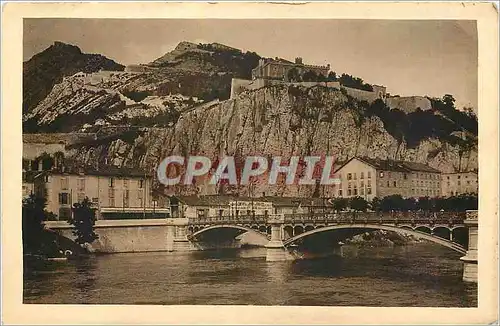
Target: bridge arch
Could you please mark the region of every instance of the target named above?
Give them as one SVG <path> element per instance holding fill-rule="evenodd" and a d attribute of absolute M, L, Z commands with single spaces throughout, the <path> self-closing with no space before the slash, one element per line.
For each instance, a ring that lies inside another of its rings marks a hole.
<path fill-rule="evenodd" d="M 466 248 L 458 244 L 442 238 L 434 236 L 430 234 L 421 231 L 402 228 L 394 226 L 386 225 L 358 224 L 353 224 L 349 225 L 339 225 L 329 226 L 319 229 L 314 229 L 303 233 L 283 241 L 284 246 L 287 246 L 302 238 L 318 233 L 335 230 L 350 229 L 361 229 L 382 230 L 396 232 L 414 236 L 418 238 L 427 240 L 449 248 L 462 254 L 466 254 Z"/>
<path fill-rule="evenodd" d="M 251 228 L 246 226 L 238 225 L 231 225 L 227 224 L 229 225 L 220 225 L 210 226 L 203 228 L 200 229 L 196 231 L 192 234 L 191 233 L 190 238 L 195 239 L 199 237 L 201 235 L 208 232 L 223 229 L 232 229 L 236 231 L 235 233 L 235 237 L 247 232 L 252 232 L 250 233 L 256 234 L 266 239 L 269 239 L 268 235 L 264 232 L 262 232 L 257 229 Z"/>

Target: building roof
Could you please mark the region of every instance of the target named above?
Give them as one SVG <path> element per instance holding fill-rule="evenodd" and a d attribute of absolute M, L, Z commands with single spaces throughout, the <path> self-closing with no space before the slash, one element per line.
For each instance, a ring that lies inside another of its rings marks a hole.
<path fill-rule="evenodd" d="M 266 197 L 258 198 L 258 200 L 264 200 L 262 201 L 272 202 L 274 206 L 280 207 L 313 206 L 322 206 L 330 204 L 327 199 L 321 198 L 292 197 L 268 196 Z"/>
<path fill-rule="evenodd" d="M 228 206 L 231 202 L 240 201 L 249 202 L 253 200 L 255 202 L 268 202 L 273 204 L 273 206 L 280 207 L 314 206 L 321 206 L 330 204 L 326 199 L 316 198 L 285 197 L 274 196 L 258 197 L 240 197 L 225 195 L 212 195 L 198 196 L 195 195 L 191 196 L 173 196 L 183 203 L 190 206 Z"/>
<path fill-rule="evenodd" d="M 72 165 L 67 165 L 62 169 L 53 169 L 49 171 L 45 171 L 49 174 L 72 175 L 86 175 L 103 176 L 126 177 L 152 177 L 151 173 L 146 171 L 134 168 L 120 167 L 109 165 L 96 167 L 92 166 Z"/>
<path fill-rule="evenodd" d="M 442 172 L 423 163 L 411 162 L 407 161 L 385 160 L 373 158 L 365 157 L 355 157 L 349 160 L 336 170 L 337 172 L 354 159 L 357 159 L 371 166 L 377 170 L 381 170 L 399 172 L 421 172 L 436 173 L 440 173 Z"/>

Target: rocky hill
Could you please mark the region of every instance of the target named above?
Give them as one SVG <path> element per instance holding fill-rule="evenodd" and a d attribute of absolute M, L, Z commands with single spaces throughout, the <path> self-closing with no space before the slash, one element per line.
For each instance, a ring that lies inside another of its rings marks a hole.
<path fill-rule="evenodd" d="M 121 72 L 125 67 L 99 54 L 84 54 L 78 47 L 60 42 L 56 42 L 45 50 L 35 55 L 29 60 L 23 63 L 23 112 L 27 112 L 32 109 L 49 94 L 55 84 L 61 82 L 63 77 L 72 75 L 79 72 L 94 72 L 100 70 L 116 70 Z"/>
<path fill-rule="evenodd" d="M 85 141 L 70 147 L 67 154 L 82 164 L 111 163 L 120 166 L 145 168 L 154 173 L 159 162 L 169 155 L 205 155 L 215 160 L 222 155 L 233 155 L 239 158 L 249 155 L 280 156 L 333 155 L 343 162 L 355 155 L 416 161 L 450 172 L 477 168 L 477 120 L 473 114 L 455 109 L 453 97 L 445 96 L 441 99 L 431 99 L 432 108 L 408 113 L 388 105 L 381 100 L 370 103 L 352 97 L 343 89 L 328 88 L 320 85 L 309 87 L 275 85 L 244 92 L 227 101 L 232 77 L 248 75 L 247 59 L 254 56 L 219 44 L 199 45 L 183 42 L 173 51 L 149 64 L 150 70 L 144 72 L 102 71 L 63 78 L 52 87 L 47 96 L 24 113 L 24 132 L 96 132 L 100 135 L 96 140 Z M 192 187 L 169 190 L 187 193 L 212 194 L 218 192 L 252 194 L 304 196 L 317 192 L 316 186 L 284 187 L 282 183 L 275 186 L 259 183 L 248 188 L 213 187 L 200 182 Z"/>
<path fill-rule="evenodd" d="M 197 44 L 183 41 L 179 43 L 175 49 L 150 63 L 149 65 L 155 67 L 169 67 L 193 71 L 220 72 L 224 72 L 231 73 L 234 77 L 247 78 L 251 78 L 251 71 L 258 63 L 260 56 L 254 52 L 248 52 L 244 53 L 240 50 L 219 43 L 201 44 Z"/>

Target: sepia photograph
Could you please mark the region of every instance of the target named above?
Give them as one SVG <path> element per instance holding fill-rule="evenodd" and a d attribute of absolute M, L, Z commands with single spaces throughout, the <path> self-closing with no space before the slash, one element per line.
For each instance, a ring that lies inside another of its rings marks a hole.
<path fill-rule="evenodd" d="M 480 92 L 478 19 L 387 19 L 239 18 L 136 18 L 48 17 L 24 17 L 18 29 L 22 31 L 22 95 L 17 121 L 22 127 L 22 159 L 12 172 L 22 168 L 22 200 L 18 200 L 22 273 L 22 305 L 84 305 L 364 307 L 478 308 L 479 258 L 480 239 L 493 236 L 479 227 L 479 219 L 498 218 L 479 209 L 486 200 L 480 188 L 480 165 L 479 144 L 479 116 L 498 113 L 498 107 L 481 107 Z"/>

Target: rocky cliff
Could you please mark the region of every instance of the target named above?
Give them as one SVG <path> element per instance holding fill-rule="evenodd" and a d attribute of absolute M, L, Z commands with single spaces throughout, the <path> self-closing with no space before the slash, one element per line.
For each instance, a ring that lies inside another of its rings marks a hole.
<path fill-rule="evenodd" d="M 163 128 L 127 128 L 126 133 L 118 130 L 113 137 L 93 143 L 85 143 L 72 150 L 76 159 L 88 163 L 107 160 L 117 165 L 138 166 L 154 171 L 161 160 L 170 155 L 206 155 L 214 160 L 223 155 L 242 157 L 249 155 L 273 156 L 280 155 L 285 158 L 295 155 L 332 155 L 343 161 L 357 155 L 415 161 L 425 163 L 441 170 L 450 172 L 462 168 L 472 169 L 477 167 L 477 151 L 473 147 L 466 153 L 458 146 L 436 138 L 422 139 L 417 146 L 409 148 L 404 140 L 400 142 L 385 129 L 384 124 L 378 116 L 359 117 L 361 105 L 350 100 L 341 91 L 322 87 L 304 88 L 274 86 L 252 91 L 244 92 L 234 99 L 183 112 L 174 126 Z M 275 186 L 259 183 L 250 188 L 225 190 L 242 194 L 259 193 L 282 195 L 312 195 L 316 186 L 284 186 L 280 184 Z M 217 189 L 201 183 L 189 188 L 184 187 L 181 191 L 189 193 L 215 193 Z"/>

